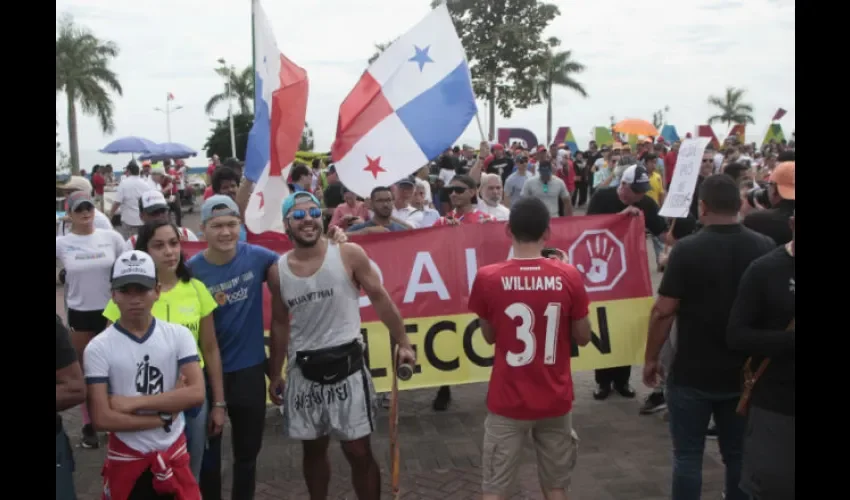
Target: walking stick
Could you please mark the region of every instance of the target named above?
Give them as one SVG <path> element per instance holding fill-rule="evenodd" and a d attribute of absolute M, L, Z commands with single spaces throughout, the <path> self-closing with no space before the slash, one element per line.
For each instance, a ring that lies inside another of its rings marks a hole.
<path fill-rule="evenodd" d="M 391 468 L 391 477 L 392 499 L 399 500 L 400 496 L 400 453 L 398 439 L 398 379 L 409 380 L 413 373 L 412 367 L 405 364 L 399 364 L 398 353 L 398 344 L 393 348 L 392 365 L 392 380 L 389 422 L 390 446 Z"/>

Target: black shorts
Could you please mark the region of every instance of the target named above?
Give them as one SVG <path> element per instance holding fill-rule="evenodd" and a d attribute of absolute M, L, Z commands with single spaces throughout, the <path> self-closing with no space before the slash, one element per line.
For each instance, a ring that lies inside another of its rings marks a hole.
<path fill-rule="evenodd" d="M 68 324 L 70 328 L 76 331 L 81 331 L 99 333 L 106 329 L 108 320 L 103 315 L 103 310 L 87 311 L 75 310 L 68 308 Z"/>

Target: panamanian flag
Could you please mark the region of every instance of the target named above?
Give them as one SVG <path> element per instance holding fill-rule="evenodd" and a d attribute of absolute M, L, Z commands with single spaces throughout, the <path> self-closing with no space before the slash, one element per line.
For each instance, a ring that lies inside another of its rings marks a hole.
<path fill-rule="evenodd" d="M 278 48 L 272 28 L 258 0 L 252 0 L 254 25 L 255 63 L 255 117 L 248 141 L 245 163 L 245 177 L 256 184 L 246 209 L 245 222 L 251 232 L 259 234 L 268 231 L 284 232 L 281 211 L 283 201 L 290 193 L 286 182 L 305 126 L 308 91 L 308 80 L 306 71 L 284 56 Z"/>
<path fill-rule="evenodd" d="M 360 196 L 367 197 L 374 187 L 390 185 L 425 165 L 457 141 L 478 111 L 471 83 L 470 72 L 463 47 L 452 23 L 448 9 L 444 3 L 434 9 L 415 26 L 396 41 L 367 69 L 340 107 L 336 138 L 332 147 L 332 155 L 341 183 Z"/>

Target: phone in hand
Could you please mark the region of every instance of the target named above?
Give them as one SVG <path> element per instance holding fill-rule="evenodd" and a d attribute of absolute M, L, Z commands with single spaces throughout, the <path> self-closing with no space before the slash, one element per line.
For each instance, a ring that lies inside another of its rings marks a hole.
<path fill-rule="evenodd" d="M 558 249 L 554 248 L 545 248 L 541 251 L 541 255 L 546 258 L 556 257 L 556 258 L 560 257 L 560 252 Z"/>

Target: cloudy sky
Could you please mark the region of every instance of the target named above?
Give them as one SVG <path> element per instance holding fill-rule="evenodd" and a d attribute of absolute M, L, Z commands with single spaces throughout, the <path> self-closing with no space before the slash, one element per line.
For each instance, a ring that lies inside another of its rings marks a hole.
<path fill-rule="evenodd" d="M 554 126 L 571 126 L 581 149 L 585 147 L 592 127 L 609 124 L 609 116 L 651 119 L 654 111 L 669 105 L 668 123 L 676 125 L 681 135 L 707 120 L 714 110 L 705 102 L 710 94 L 721 95 L 727 86 L 747 88 L 747 100 L 754 105 L 756 124 L 748 127 L 748 140 L 760 140 L 778 106 L 789 110 L 781 123 L 787 135 L 795 128 L 795 0 L 604 0 L 553 0 L 562 12 L 545 33 L 559 38 L 588 69 L 578 77 L 590 94 L 586 100 L 564 88 L 554 91 Z M 251 64 L 251 16 L 249 0 L 56 0 L 57 17 L 67 11 L 99 37 L 116 41 L 122 52 L 113 64 L 124 89 L 123 97 L 115 97 L 116 132 L 110 137 L 101 133 L 95 118 L 83 116 L 78 120 L 82 167 L 115 159 L 96 152 L 113 138 L 131 135 L 142 136 L 158 142 L 166 141 L 166 119 L 155 107 L 163 107 L 168 91 L 183 109 L 171 114 L 172 139 L 200 150 L 212 124 L 202 108 L 210 96 L 221 91 L 225 82 L 212 71 L 220 57 L 240 68 Z M 308 71 L 311 83 L 307 119 L 314 129 L 317 150 L 328 150 L 334 137 L 339 106 L 365 68 L 375 43 L 391 40 L 415 24 L 428 10 L 429 0 L 301 0 L 297 3 L 267 0 L 263 3 L 282 51 Z M 497 117 L 497 126 L 526 127 L 545 139 L 545 105 L 517 111 L 510 120 Z M 60 141 L 67 146 L 67 116 L 64 96 L 57 97 L 56 114 L 60 124 Z M 459 141 L 477 143 L 480 139 L 474 121 Z M 714 125 L 715 133 L 721 138 L 728 132 L 723 125 Z M 225 105 L 216 110 L 215 118 L 226 117 Z M 478 105 L 486 129 L 486 107 Z"/>

